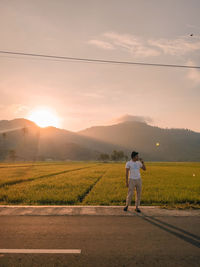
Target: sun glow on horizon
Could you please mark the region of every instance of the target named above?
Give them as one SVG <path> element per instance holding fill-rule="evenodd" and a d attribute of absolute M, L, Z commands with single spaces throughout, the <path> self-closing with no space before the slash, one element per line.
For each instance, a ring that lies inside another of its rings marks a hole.
<path fill-rule="evenodd" d="M 32 121 L 38 125 L 40 127 L 47 127 L 49 126 L 60 127 L 60 120 L 58 116 L 57 116 L 55 112 L 48 108 L 42 107 L 44 108 L 37 108 L 30 112 L 28 119 Z"/>

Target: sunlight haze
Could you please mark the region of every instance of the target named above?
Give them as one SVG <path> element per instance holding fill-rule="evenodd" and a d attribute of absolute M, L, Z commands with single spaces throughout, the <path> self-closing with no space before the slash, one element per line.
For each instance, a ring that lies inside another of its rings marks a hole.
<path fill-rule="evenodd" d="M 28 119 L 36 123 L 38 126 L 43 127 L 52 126 L 56 127 L 60 127 L 61 126 L 58 118 L 54 111 L 53 111 L 48 108 L 42 107 L 44 108 L 36 108 L 35 110 L 31 111 L 27 119 Z"/>
<path fill-rule="evenodd" d="M 0 54 L 0 69 L 1 73 L 0 82 L 0 120 L 10 120 L 16 118 L 28 118 L 31 111 L 39 106 L 46 106 L 58 114 L 61 124 L 52 123 L 67 130 L 77 131 L 96 125 L 106 125 L 127 114 L 138 117 L 149 118 L 148 123 L 162 128 L 187 128 L 200 133 L 199 115 L 200 111 L 200 69 L 194 69 L 144 66 L 78 62 L 71 60 L 57 60 Z M 115 0 L 105 1 L 88 0 L 84 1 L 25 0 L 17 1 L 0 1 L 0 23 L 1 39 L 0 50 L 72 57 L 138 62 L 200 66 L 200 22 L 199 18 L 200 2 L 195 0 L 157 1 L 159 0 L 141 1 L 130 0 L 124 1 Z"/>

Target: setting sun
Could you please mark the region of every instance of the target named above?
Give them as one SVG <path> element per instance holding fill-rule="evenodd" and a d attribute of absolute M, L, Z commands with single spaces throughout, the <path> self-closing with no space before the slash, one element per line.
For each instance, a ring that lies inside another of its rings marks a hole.
<path fill-rule="evenodd" d="M 36 123 L 38 126 L 43 127 L 51 126 L 58 127 L 60 126 L 59 119 L 55 112 L 47 108 L 38 108 L 34 110 L 33 110 L 28 117 L 28 119 Z"/>

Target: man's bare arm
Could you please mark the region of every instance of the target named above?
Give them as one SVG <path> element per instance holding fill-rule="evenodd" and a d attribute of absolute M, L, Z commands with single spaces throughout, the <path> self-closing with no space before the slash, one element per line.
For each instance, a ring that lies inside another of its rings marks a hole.
<path fill-rule="evenodd" d="M 127 168 L 126 169 L 126 185 L 128 188 L 128 184 L 129 170 L 131 169 Z"/>
<path fill-rule="evenodd" d="M 146 167 L 143 160 L 141 158 L 140 161 L 142 164 L 141 170 L 142 168 L 145 172 L 146 171 Z"/>

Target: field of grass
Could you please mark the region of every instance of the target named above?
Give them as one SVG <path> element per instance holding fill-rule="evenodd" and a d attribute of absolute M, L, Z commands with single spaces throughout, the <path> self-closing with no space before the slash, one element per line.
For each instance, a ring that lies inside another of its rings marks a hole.
<path fill-rule="evenodd" d="M 58 163 L 46 163 L 22 164 L 0 164 L 0 204 L 37 205 L 124 205 L 127 193 L 127 189 L 125 186 L 125 163 L 68 162 Z M 200 163 L 157 163 L 150 162 L 146 164 L 147 168 L 146 172 L 142 171 L 142 184 L 143 182 L 141 205 L 160 205 L 168 207 L 200 207 Z"/>
<path fill-rule="evenodd" d="M 33 164 L 24 164 L 6 165 L 0 164 L 0 188 L 5 185 L 9 185 L 19 183 L 28 180 L 33 180 L 38 178 L 47 177 L 58 174 L 74 170 L 91 167 L 90 166 L 90 164 L 84 163 L 79 163 L 78 165 L 74 162 L 70 162 L 72 163 L 64 164 L 47 164 L 43 163 Z"/>

